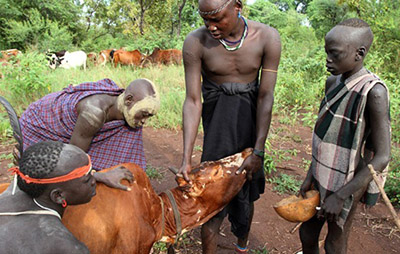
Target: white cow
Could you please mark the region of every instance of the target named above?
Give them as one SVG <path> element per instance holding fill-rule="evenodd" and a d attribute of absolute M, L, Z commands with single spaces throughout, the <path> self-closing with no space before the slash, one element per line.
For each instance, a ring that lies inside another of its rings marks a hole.
<path fill-rule="evenodd" d="M 57 57 L 54 53 L 51 57 L 51 60 L 49 66 L 50 68 L 54 69 L 58 67 L 67 69 L 74 68 L 78 68 L 83 66 L 84 70 L 86 70 L 86 66 L 87 56 L 85 52 L 81 51 L 70 52 L 66 51 L 63 57 Z"/>

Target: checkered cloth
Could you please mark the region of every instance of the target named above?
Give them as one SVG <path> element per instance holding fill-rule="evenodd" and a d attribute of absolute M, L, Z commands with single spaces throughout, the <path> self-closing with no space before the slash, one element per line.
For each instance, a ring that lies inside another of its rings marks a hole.
<path fill-rule="evenodd" d="M 120 88 L 111 79 L 104 79 L 99 81 L 85 83 L 75 86 L 71 85 L 59 92 L 52 93 L 33 103 L 29 107 L 21 116 L 20 120 L 24 141 L 24 149 L 37 142 L 48 140 L 61 141 L 65 143 L 69 143 L 78 116 L 76 108 L 79 101 L 88 96 L 96 94 L 105 94 L 118 96 L 125 90 Z M 90 147 L 88 153 L 91 156 L 94 169 L 99 170 L 113 166 L 121 163 L 130 162 L 136 163 L 144 169 L 146 166 L 142 138 L 142 128 L 131 129 L 124 120 L 115 120 L 110 122 L 106 122 L 93 139 Z"/>
<path fill-rule="evenodd" d="M 365 122 L 364 113 L 368 92 L 378 83 L 383 85 L 387 89 L 383 82 L 375 75 L 363 69 L 359 72 L 350 77 L 351 81 L 346 84 L 342 82 L 325 96 L 321 103 L 319 112 L 313 135 L 312 160 L 310 169 L 312 172 L 321 196 L 321 203 L 326 198 L 327 194 L 335 192 L 351 180 L 352 180 L 359 160 L 357 154 L 362 147 L 365 129 Z M 342 228 L 353 202 L 352 195 L 345 203 L 337 224 Z M 375 183 L 371 182 L 367 192 L 377 197 L 379 191 Z"/>

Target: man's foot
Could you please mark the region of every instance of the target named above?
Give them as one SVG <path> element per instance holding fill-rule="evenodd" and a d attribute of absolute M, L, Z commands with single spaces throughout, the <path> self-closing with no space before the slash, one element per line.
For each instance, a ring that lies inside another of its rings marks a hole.
<path fill-rule="evenodd" d="M 249 253 L 248 247 L 243 248 L 237 245 L 237 244 L 233 244 L 235 245 L 235 253 L 245 254 Z"/>

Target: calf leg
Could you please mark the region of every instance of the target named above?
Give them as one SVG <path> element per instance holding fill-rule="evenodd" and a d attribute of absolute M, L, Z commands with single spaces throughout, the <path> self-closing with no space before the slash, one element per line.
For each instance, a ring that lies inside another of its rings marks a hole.
<path fill-rule="evenodd" d="M 171 244 L 168 246 L 167 253 L 168 254 L 175 254 L 175 250 L 173 244 Z"/>
<path fill-rule="evenodd" d="M 219 229 L 222 223 L 224 218 L 222 217 L 214 217 L 204 224 L 203 225 L 201 229 L 201 234 L 202 244 L 203 254 L 213 254 L 217 253 L 217 238 L 219 231 Z"/>

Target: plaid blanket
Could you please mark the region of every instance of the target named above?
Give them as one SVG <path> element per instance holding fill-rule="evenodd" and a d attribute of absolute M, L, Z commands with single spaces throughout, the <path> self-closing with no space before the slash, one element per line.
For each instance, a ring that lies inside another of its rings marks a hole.
<path fill-rule="evenodd" d="M 349 78 L 353 79 L 346 84 L 342 82 L 325 96 L 321 103 L 317 121 L 314 129 L 312 145 L 312 160 L 310 169 L 312 172 L 321 196 L 321 202 L 323 203 L 327 195 L 338 190 L 352 179 L 360 158 L 357 155 L 364 144 L 365 121 L 364 114 L 368 92 L 378 83 L 385 85 L 377 76 L 364 69 Z M 352 196 L 346 200 L 342 211 L 337 222 L 340 227 L 344 227 L 343 226 L 353 202 Z M 375 183 L 371 182 L 367 192 L 377 198 L 379 191 Z"/>
<path fill-rule="evenodd" d="M 20 120 L 24 141 L 24 149 L 37 142 L 48 140 L 61 141 L 65 143 L 69 143 L 78 116 L 76 108 L 79 101 L 88 96 L 96 94 L 107 94 L 116 96 L 122 93 L 125 89 L 120 88 L 111 79 L 104 79 L 99 81 L 85 83 L 75 86 L 71 85 L 61 91 L 50 94 L 31 104 L 22 115 Z M 143 147 L 142 136 L 142 128 L 132 129 L 122 120 L 115 120 L 104 124 L 92 141 L 88 154 L 91 156 L 94 169 L 99 170 L 113 166 L 121 163 L 130 162 L 136 163 L 145 170 L 146 164 Z"/>

